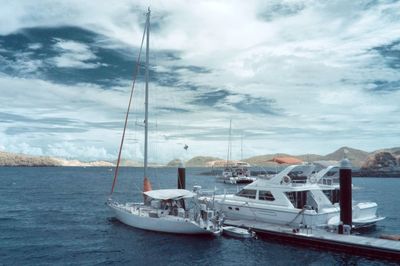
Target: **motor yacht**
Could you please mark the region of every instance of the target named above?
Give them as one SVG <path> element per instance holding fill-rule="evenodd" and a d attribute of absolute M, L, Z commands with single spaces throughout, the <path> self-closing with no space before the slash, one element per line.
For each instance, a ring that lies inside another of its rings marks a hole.
<path fill-rule="evenodd" d="M 260 178 L 256 181 L 246 186 L 235 194 L 226 194 L 214 196 L 214 201 L 216 208 L 224 214 L 228 219 L 247 220 L 253 220 L 263 222 L 293 226 L 308 226 L 312 227 L 329 226 L 333 226 L 339 224 L 340 220 L 339 194 L 339 186 L 333 183 L 328 183 L 327 180 L 332 179 L 334 167 L 329 167 L 320 171 L 316 171 L 315 165 L 311 164 L 290 165 L 270 179 Z M 352 214 L 354 227 L 363 227 L 372 225 L 385 218 L 377 216 L 377 203 L 373 202 L 353 202 Z"/>

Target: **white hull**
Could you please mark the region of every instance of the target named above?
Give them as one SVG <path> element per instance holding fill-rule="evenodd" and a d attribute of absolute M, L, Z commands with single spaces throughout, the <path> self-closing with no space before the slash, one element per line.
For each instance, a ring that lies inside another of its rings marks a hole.
<path fill-rule="evenodd" d="M 222 182 L 228 184 L 246 184 L 254 182 L 254 181 L 258 179 L 255 177 L 245 176 L 227 177 L 221 176 L 217 176 L 216 179 L 218 182 Z"/>
<path fill-rule="evenodd" d="M 180 234 L 215 234 L 215 233 L 204 228 L 192 221 L 187 218 L 185 218 L 168 215 L 161 217 L 151 217 L 146 214 L 148 213 L 140 213 L 140 211 L 135 211 L 132 206 L 131 212 L 125 208 L 118 207 L 113 204 L 109 204 L 110 207 L 114 212 L 118 220 L 125 224 L 136 228 L 153 231 L 169 233 Z"/>
<path fill-rule="evenodd" d="M 303 165 L 292 165 L 283 170 L 270 179 L 259 179 L 252 183 L 246 186 L 235 194 L 221 195 L 217 195 L 213 197 L 218 210 L 222 212 L 228 220 L 249 220 L 281 225 L 322 227 L 338 225 L 340 221 L 340 207 L 337 202 L 338 198 L 337 191 L 334 186 L 321 186 L 317 184 L 321 177 L 330 173 L 329 176 L 334 176 L 330 172 L 333 168 L 329 167 L 313 174 L 316 166 L 305 164 Z M 384 218 L 377 216 L 377 204 L 373 202 L 366 202 L 358 203 L 352 202 L 353 206 L 352 213 L 353 226 L 360 227 L 370 226 Z"/>
<path fill-rule="evenodd" d="M 292 208 L 282 207 L 252 202 L 241 202 L 233 200 L 218 200 L 217 198 L 216 203 L 217 208 L 223 212 L 227 219 L 240 220 L 248 220 L 285 225 L 298 225 L 300 224 L 312 226 L 318 226 L 335 225 L 339 224 L 340 209 L 338 207 L 326 208 L 322 210 L 318 213 L 313 210 L 303 210 Z M 376 203 L 362 203 L 353 206 L 353 223 L 355 227 L 363 227 L 372 225 L 385 218 L 376 216 L 377 207 Z"/>
<path fill-rule="evenodd" d="M 336 212 L 332 213 L 316 214 L 315 211 L 307 210 L 300 214 L 298 213 L 302 210 L 295 209 L 281 208 L 276 208 L 267 206 L 263 206 L 260 204 L 255 204 L 249 203 L 245 204 L 238 202 L 226 201 L 224 202 L 219 202 L 216 204 L 223 212 L 227 219 L 240 220 L 250 220 L 269 223 L 287 225 L 295 225 L 302 224 L 315 225 L 323 223 L 327 224 L 326 223 L 329 216 L 332 217 L 336 214 Z"/>
<path fill-rule="evenodd" d="M 251 238 L 255 236 L 255 233 L 245 229 L 237 227 L 231 226 L 224 226 L 223 229 L 223 234 L 231 237 L 240 238 Z"/>

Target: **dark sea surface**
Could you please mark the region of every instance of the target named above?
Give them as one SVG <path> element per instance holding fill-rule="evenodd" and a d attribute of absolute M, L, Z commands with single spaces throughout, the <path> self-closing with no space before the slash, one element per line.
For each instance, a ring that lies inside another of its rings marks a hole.
<path fill-rule="evenodd" d="M 110 191 L 113 173 L 110 168 L 18 168 L 2 167 L 0 171 L 0 265 L 151 265 L 386 265 L 391 263 L 383 261 L 314 249 L 281 244 L 263 239 L 242 240 L 223 237 L 182 236 L 145 231 L 126 226 L 114 219 L 112 213 L 104 204 Z M 370 235 L 391 234 L 400 234 L 400 178 L 353 178 L 353 200 L 375 200 L 379 206 L 379 213 L 387 218 L 379 224 L 374 232 L 369 232 Z M 142 188 L 142 170 L 137 168 L 123 168 L 118 180 L 114 197 L 121 200 L 142 200 L 137 188 Z M 201 176 L 202 169 L 187 169 L 187 188 L 191 189 L 193 185 L 200 185 L 204 188 L 235 189 L 233 185 L 226 185 L 214 182 L 214 176 Z M 176 188 L 176 169 L 150 169 L 153 188 Z"/>

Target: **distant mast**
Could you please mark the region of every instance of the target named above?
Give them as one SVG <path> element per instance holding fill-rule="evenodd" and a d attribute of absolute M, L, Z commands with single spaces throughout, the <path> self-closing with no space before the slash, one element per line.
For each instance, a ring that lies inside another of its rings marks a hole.
<path fill-rule="evenodd" d="M 144 178 L 147 178 L 148 164 L 148 111 L 148 105 L 149 91 L 148 87 L 149 79 L 149 38 L 150 18 L 150 14 L 151 12 L 149 7 L 148 9 L 146 25 L 146 54 L 145 75 L 145 123 L 144 127 L 145 131 L 144 154 Z"/>
<path fill-rule="evenodd" d="M 243 133 L 242 131 L 241 138 L 241 161 L 243 161 Z"/>
<path fill-rule="evenodd" d="M 228 168 L 229 165 L 229 161 L 231 160 L 231 131 L 232 119 L 230 119 L 229 133 L 228 144 L 227 162 L 226 164 Z"/>

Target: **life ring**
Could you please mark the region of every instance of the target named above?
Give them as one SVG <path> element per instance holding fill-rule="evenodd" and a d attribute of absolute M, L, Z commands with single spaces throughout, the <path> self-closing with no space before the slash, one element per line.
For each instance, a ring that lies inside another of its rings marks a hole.
<path fill-rule="evenodd" d="M 309 177 L 309 181 L 312 185 L 313 184 L 317 182 L 317 179 L 315 175 L 313 175 Z"/>
<path fill-rule="evenodd" d="M 282 182 L 285 184 L 290 184 L 291 182 L 291 178 L 287 175 L 286 175 L 282 178 Z"/>

